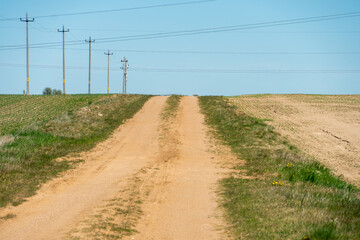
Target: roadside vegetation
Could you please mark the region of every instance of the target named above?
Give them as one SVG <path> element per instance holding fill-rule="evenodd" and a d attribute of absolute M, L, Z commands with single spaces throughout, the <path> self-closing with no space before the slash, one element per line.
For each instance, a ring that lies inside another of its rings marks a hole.
<path fill-rule="evenodd" d="M 105 139 L 121 124 L 127 119 L 131 118 L 143 105 L 150 96 L 128 95 L 77 95 L 55 96 L 14 96 L 2 95 L 0 99 L 0 208 L 10 203 L 14 205 L 20 204 L 27 197 L 33 195 L 40 185 L 61 172 L 73 167 L 76 161 L 56 161 L 57 158 L 65 156 L 70 153 L 80 152 L 92 148 L 100 141 Z"/>
<path fill-rule="evenodd" d="M 331 171 L 311 157 L 303 153 L 276 132 L 274 128 L 266 124 L 264 120 L 249 116 L 233 105 L 224 97 L 199 97 L 199 102 L 206 119 L 207 124 L 211 126 L 214 134 L 220 141 L 229 146 L 239 159 L 238 163 L 234 163 L 232 175 L 221 181 L 222 206 L 226 209 L 226 216 L 230 224 L 230 230 L 234 235 L 236 239 L 360 239 L 360 208 L 359 189 L 338 178 Z M 245 164 L 240 160 L 246 160 Z"/>
<path fill-rule="evenodd" d="M 178 95 L 171 95 L 167 100 L 163 110 L 161 114 L 163 119 L 166 120 L 167 120 L 176 116 L 178 109 L 182 96 Z"/>

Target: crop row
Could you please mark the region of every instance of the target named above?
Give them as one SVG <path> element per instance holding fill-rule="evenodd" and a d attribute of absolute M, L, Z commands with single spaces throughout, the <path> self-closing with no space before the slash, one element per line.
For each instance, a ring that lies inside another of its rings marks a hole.
<path fill-rule="evenodd" d="M 103 95 L 90 95 L 92 96 L 84 95 L 60 96 L 18 96 L 2 95 L 0 98 L 0 135 L 8 134 L 27 126 L 35 122 L 43 122 L 54 118 L 63 112 L 74 108 L 84 106 L 103 97 Z"/>

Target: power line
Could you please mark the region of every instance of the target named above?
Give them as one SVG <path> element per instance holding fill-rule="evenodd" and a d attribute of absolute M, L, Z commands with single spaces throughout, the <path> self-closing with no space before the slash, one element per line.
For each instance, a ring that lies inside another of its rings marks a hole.
<path fill-rule="evenodd" d="M 201 54 L 210 55 L 359 55 L 360 51 L 306 51 L 302 52 L 296 51 L 191 51 L 169 50 L 147 50 L 125 49 L 114 49 L 111 51 L 116 52 L 141 53 L 147 53 L 152 54 L 156 53 L 161 54 L 190 54 L 203 55 Z M 47 47 L 40 47 L 47 50 L 58 50 L 62 47 Z M 82 48 L 71 48 L 70 46 L 69 50 L 80 51 L 88 51 L 88 49 Z M 100 52 L 107 51 L 107 49 L 97 48 L 93 50 Z M 23 49 L 21 48 L 15 50 L 19 50 Z M 13 48 L 8 50 L 14 50 Z M 37 47 L 32 47 L 35 48 Z"/>
<path fill-rule="evenodd" d="M 149 53 L 154 54 L 152 53 L 167 54 L 197 54 L 202 55 L 200 54 L 215 55 L 355 55 L 360 54 L 360 50 L 359 52 L 355 51 L 351 52 L 315 52 L 317 51 L 301 52 L 282 51 L 274 52 L 276 51 L 271 52 L 267 52 L 261 51 L 263 52 L 237 51 L 189 51 L 167 50 L 144 50 L 124 49 L 115 49 L 111 51 L 118 52 L 143 53 Z M 82 51 L 87 49 L 74 48 L 70 48 L 69 49 L 76 50 L 80 50 Z M 105 51 L 105 49 L 98 49 L 101 51 Z M 55 49 L 59 49 L 57 48 L 52 48 Z"/>
<path fill-rule="evenodd" d="M 92 40 L 90 36 L 88 41 L 86 38 L 85 42 L 89 43 L 89 75 L 88 90 L 88 94 L 91 94 L 91 43 L 96 41 L 94 40 Z"/>
<path fill-rule="evenodd" d="M 110 72 L 109 74 L 110 68 L 110 55 L 114 55 L 113 54 L 112 52 L 111 54 L 109 49 L 108 52 L 103 53 L 108 56 L 108 65 L 107 80 L 107 92 L 109 95 L 109 84 L 110 80 L 109 82 L 110 76 Z"/>
<path fill-rule="evenodd" d="M 49 69 L 62 69 L 62 66 L 60 65 L 39 64 L 31 64 L 30 66 L 34 68 Z M 0 66 L 13 67 L 17 67 L 22 68 L 26 65 L 22 64 L 12 63 L 0 63 Z M 67 69 L 78 70 L 88 70 L 89 67 L 83 66 L 67 66 Z M 93 67 L 92 65 L 91 69 L 94 70 L 100 70 L 102 71 L 107 69 L 104 67 Z M 116 71 L 120 71 L 120 70 L 116 68 L 112 68 L 109 70 Z"/>
<path fill-rule="evenodd" d="M 63 42 L 63 94 L 66 95 L 65 80 L 65 33 L 70 31 L 69 30 L 68 28 L 66 31 L 63 24 L 62 30 L 59 30 L 58 28 L 58 32 L 62 32 Z"/>
<path fill-rule="evenodd" d="M 182 2 L 167 4 L 150 5 L 137 7 L 133 7 L 116 9 L 102 10 L 93 11 L 89 11 L 70 13 L 57 14 L 43 15 L 35 16 L 35 18 L 43 18 L 62 17 L 67 16 L 84 15 L 93 14 L 106 13 L 124 11 L 140 10 L 158 8 L 168 7 L 185 5 L 196 4 L 197 4 L 216 1 L 218 0 L 202 0 L 200 1 Z M 4 19 L 0 19 L 0 21 L 6 21 L 17 20 L 20 18 L 2 18 Z"/>
<path fill-rule="evenodd" d="M 127 92 L 127 77 L 128 71 L 127 73 L 128 67 L 128 61 L 124 56 L 124 59 L 120 61 L 123 63 L 123 67 L 120 68 L 123 70 L 123 94 L 126 94 Z"/>
<path fill-rule="evenodd" d="M 21 18 L 20 19 L 21 22 L 26 22 L 26 63 L 27 75 L 26 84 L 27 88 L 26 95 L 28 95 L 30 94 L 29 83 L 29 34 L 28 23 L 30 22 L 34 22 L 35 20 L 34 18 L 30 19 L 28 17 L 28 13 L 26 13 L 26 17 L 25 19 Z"/>
<path fill-rule="evenodd" d="M 285 74 L 289 73 L 304 74 L 310 73 L 317 74 L 338 74 L 345 73 L 349 74 L 354 73 L 360 73 L 360 69 L 302 69 L 178 69 L 156 68 L 137 68 L 133 67 L 135 68 L 131 68 L 131 71 L 144 72 L 155 72 L 178 73 L 215 73 L 238 74 Z"/>
<path fill-rule="evenodd" d="M 360 69 L 215 69 L 187 68 L 163 68 L 137 67 L 127 68 L 128 71 L 137 72 L 152 72 L 179 73 L 209 73 L 244 74 L 293 74 L 291 73 L 300 74 L 360 74 Z M 55 69 L 60 69 L 63 67 L 59 65 L 33 64 L 30 66 L 34 68 Z M 0 63 L 0 66 L 13 67 L 17 67 L 21 68 L 25 66 L 24 64 L 12 63 Z M 86 70 L 89 68 L 85 66 L 67 66 L 68 69 L 77 70 Z M 92 67 L 92 70 L 105 71 L 108 69 L 105 67 Z M 112 71 L 122 71 L 118 68 L 114 67 L 109 69 Z"/>
<path fill-rule="evenodd" d="M 347 18 L 356 17 L 360 16 L 360 12 L 352 12 L 348 13 L 336 14 L 312 17 L 300 18 L 284 20 L 276 21 L 265 22 L 250 24 L 233 25 L 231 26 L 218 27 L 199 29 L 180 31 L 165 32 L 161 33 L 146 34 L 127 36 L 118 37 L 104 38 L 99 39 L 99 42 L 105 43 L 106 42 L 129 41 L 134 40 L 140 40 L 147 39 L 160 38 L 180 36 L 194 35 L 223 32 L 235 31 L 247 29 L 262 28 L 278 26 L 297 24 L 304 23 L 315 22 Z"/>
<path fill-rule="evenodd" d="M 351 12 L 349 13 L 335 14 L 312 17 L 300 18 L 284 20 L 265 22 L 250 24 L 233 25 L 229 26 L 218 27 L 199 29 L 188 30 L 157 33 L 136 35 L 114 37 L 104 38 L 98 38 L 96 42 L 100 43 L 116 42 L 125 41 L 142 40 L 149 39 L 160 38 L 195 35 L 223 32 L 236 31 L 247 29 L 262 28 L 278 26 L 297 24 L 315 22 L 324 21 L 347 18 L 356 17 L 360 17 L 360 12 Z M 43 47 L 50 47 L 57 46 L 61 43 L 57 42 L 48 42 L 46 43 L 39 43 L 30 45 L 34 48 Z M 10 45 L 6 46 L 0 46 L 0 50 L 9 49 L 7 48 L 15 49 L 25 47 L 22 45 Z M 83 43 L 80 39 L 75 41 L 71 41 L 68 45 L 80 45 Z"/>

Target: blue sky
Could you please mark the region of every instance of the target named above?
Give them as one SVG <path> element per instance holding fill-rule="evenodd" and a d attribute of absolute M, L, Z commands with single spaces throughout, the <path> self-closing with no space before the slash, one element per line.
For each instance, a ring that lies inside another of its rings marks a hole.
<path fill-rule="evenodd" d="M 107 56 L 103 53 L 108 49 L 113 50 L 114 54 L 111 58 L 110 93 L 120 93 L 122 88 L 121 58 L 126 57 L 129 61 L 128 92 L 141 94 L 232 95 L 266 93 L 356 94 L 360 94 L 360 71 L 351 74 L 348 70 L 360 70 L 360 17 L 356 17 L 316 22 L 224 32 L 163 38 L 101 43 L 96 41 L 93 45 L 92 58 L 92 93 L 106 93 L 107 81 Z M 29 23 L 29 33 L 30 43 L 62 42 L 62 35 L 56 31 L 64 25 L 71 30 L 66 35 L 66 41 L 84 40 L 90 36 L 94 39 L 197 29 L 209 28 L 319 16 L 360 11 L 360 0 L 246 0 L 216 0 L 202 3 L 126 11 L 44 18 L 36 18 L 34 23 Z M 171 1 L 159 0 L 67 1 L 14 0 L 0 2 L 0 18 L 21 18 L 28 12 L 30 17 L 57 14 L 126 8 L 183 2 L 190 2 L 195 0 L 175 0 Z M 25 45 L 25 24 L 18 20 L 0 21 L 0 94 L 21 94 L 26 87 L 25 48 L 1 50 L 1 46 Z M 45 87 L 62 89 L 62 49 L 60 45 L 43 48 L 30 48 L 30 94 L 40 94 Z M 66 46 L 66 73 L 67 93 L 87 93 L 88 83 L 88 46 L 85 42 L 80 45 Z M 168 69 L 181 69 L 181 71 L 169 72 Z M 334 72 L 334 70 L 346 70 L 345 72 Z M 241 71 L 236 73 L 230 73 L 234 70 Z M 208 72 L 213 70 L 221 72 Z"/>

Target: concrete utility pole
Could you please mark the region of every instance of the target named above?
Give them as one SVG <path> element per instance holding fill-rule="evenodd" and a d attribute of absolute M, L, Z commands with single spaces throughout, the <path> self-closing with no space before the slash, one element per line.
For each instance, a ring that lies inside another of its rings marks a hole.
<path fill-rule="evenodd" d="M 26 19 L 20 18 L 21 23 L 22 22 L 26 22 L 26 40 L 27 48 L 26 52 L 27 64 L 27 90 L 26 95 L 29 95 L 30 92 L 29 87 L 29 44 L 28 27 L 28 23 L 30 22 L 34 22 L 35 20 L 33 17 L 31 20 L 28 18 L 28 14 L 26 12 Z"/>
<path fill-rule="evenodd" d="M 123 67 L 120 69 L 123 69 L 123 94 L 126 94 L 127 92 L 127 75 L 128 61 L 124 56 L 124 60 L 121 60 L 122 63 L 123 61 Z"/>
<path fill-rule="evenodd" d="M 114 55 L 113 54 L 112 52 L 111 54 L 109 49 L 107 53 L 105 52 L 104 54 L 108 56 L 108 66 L 107 81 L 107 94 L 109 94 L 109 74 L 110 60 L 110 55 Z"/>
<path fill-rule="evenodd" d="M 65 32 L 69 32 L 69 29 L 65 30 L 64 27 L 64 26 L 63 24 L 62 30 L 59 30 L 58 28 L 58 32 L 62 32 L 63 34 L 63 92 L 64 96 L 66 94 L 65 81 Z"/>
<path fill-rule="evenodd" d="M 94 42 L 95 42 L 95 40 L 91 40 L 91 37 L 89 37 L 89 40 L 86 40 L 84 41 L 89 43 L 89 83 L 88 90 L 88 94 L 91 94 L 91 43 Z"/>

